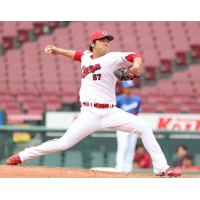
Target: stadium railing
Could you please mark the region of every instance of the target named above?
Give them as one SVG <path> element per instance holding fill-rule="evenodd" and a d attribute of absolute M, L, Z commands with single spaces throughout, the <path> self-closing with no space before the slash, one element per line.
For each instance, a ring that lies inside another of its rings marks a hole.
<path fill-rule="evenodd" d="M 1 127 L 0 125 L 0 132 L 4 134 L 5 135 L 5 139 L 4 146 L 6 157 L 7 158 L 13 155 L 14 146 L 13 137 L 13 133 L 16 132 L 23 132 L 38 133 L 42 133 L 43 137 L 46 133 L 52 132 L 50 133 L 65 133 L 67 129 L 63 128 L 48 128 L 44 126 L 31 126 L 27 127 L 17 126 L 2 125 Z M 154 135 L 164 135 L 164 144 L 162 147 L 163 152 L 165 152 L 166 159 L 169 160 L 170 158 L 170 147 L 171 149 L 170 142 L 171 138 L 169 137 L 172 135 L 180 134 L 184 135 L 188 134 L 193 135 L 200 135 L 200 131 L 188 131 L 168 130 L 153 130 Z M 91 168 L 91 158 L 92 150 L 91 145 L 92 137 L 89 136 L 85 138 L 83 149 L 83 155 L 85 155 L 83 159 L 83 167 L 86 168 Z M 95 132 L 96 133 L 116 133 L 116 131 L 114 130 L 107 129 L 103 129 Z"/>

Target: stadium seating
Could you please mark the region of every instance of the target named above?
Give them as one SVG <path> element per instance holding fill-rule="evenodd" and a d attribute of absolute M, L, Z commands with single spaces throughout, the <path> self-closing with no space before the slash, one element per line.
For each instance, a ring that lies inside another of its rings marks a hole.
<path fill-rule="evenodd" d="M 171 99 L 166 99 L 168 98 L 163 97 L 163 99 L 158 100 L 156 103 L 156 112 L 164 112 L 166 106 L 170 105 L 171 103 Z"/>
<path fill-rule="evenodd" d="M 8 102 L 13 103 L 17 103 L 19 107 L 13 108 L 13 112 L 18 112 L 24 110 L 30 112 L 35 112 L 30 108 L 36 106 L 36 113 L 42 113 L 45 109 L 50 110 L 60 110 L 63 104 L 73 104 L 78 102 L 81 76 L 80 63 L 71 60 L 61 55 L 53 56 L 44 52 L 44 47 L 49 44 L 68 49 L 74 49 L 82 52 L 89 48 L 90 34 L 98 29 L 105 29 L 110 34 L 114 35 L 115 40 L 111 42 L 111 51 L 126 51 L 130 52 L 134 51 L 142 54 L 144 58 L 141 73 L 145 80 L 145 85 L 142 79 L 135 80 L 135 86 L 139 88 L 136 95 L 141 96 L 142 106 L 142 112 L 188 112 L 197 113 L 200 102 L 200 85 L 198 72 L 200 68 L 200 64 L 188 64 L 188 58 L 187 54 L 189 53 L 192 59 L 200 58 L 200 40 L 198 36 L 200 29 L 200 22 L 109 22 L 98 21 L 96 22 L 71 22 L 68 27 L 64 28 L 59 27 L 59 22 L 54 21 L 50 22 L 23 22 L 0 22 L 0 44 L 2 43 L 4 49 L 9 49 L 4 56 L 0 56 L 0 105 L 1 109 L 5 109 Z M 13 37 L 17 37 L 19 42 L 25 42 L 20 49 L 13 49 Z M 50 35 L 44 35 L 44 24 L 56 30 Z M 38 36 L 38 40 L 33 42 L 29 42 L 30 29 Z M 122 93 L 121 82 L 117 82 L 116 94 Z M 174 60 L 179 71 L 174 70 Z M 149 80 L 156 84 L 147 85 Z M 163 79 L 160 75 L 169 75 Z M 183 64 L 189 66 L 182 69 Z M 7 111 L 12 112 L 12 108 Z M 7 98 L 7 102 L 3 98 Z"/>
<path fill-rule="evenodd" d="M 31 105 L 38 104 L 40 101 L 35 97 L 25 97 L 27 98 L 23 98 L 23 103 L 22 108 L 25 110 L 27 110 Z"/>
<path fill-rule="evenodd" d="M 190 46 L 192 51 L 191 56 L 193 58 L 199 58 L 200 56 L 200 38 L 198 37 L 200 29 L 200 22 L 198 21 L 185 21 L 184 23 L 183 21 L 184 28 L 185 26 L 185 31 L 187 35 Z"/>
<path fill-rule="evenodd" d="M 189 109 L 189 113 L 193 113 L 198 114 L 200 113 L 200 106 L 198 105 L 193 105 L 195 106 L 191 106 Z"/>
<path fill-rule="evenodd" d="M 13 47 L 13 37 L 16 35 L 17 31 L 17 22 L 13 21 L 10 21 L 6 22 L 2 22 L 1 28 L 2 34 L 1 39 L 2 39 L 0 43 L 2 43 L 4 49 L 9 49 Z"/>
<path fill-rule="evenodd" d="M 154 105 L 150 105 L 146 104 L 148 105 L 142 105 L 142 112 L 145 113 L 154 113 L 155 111 L 155 106 Z"/>
<path fill-rule="evenodd" d="M 24 42 L 29 40 L 29 29 L 30 31 L 33 27 L 33 22 L 31 21 L 22 21 L 20 22 L 19 23 L 17 32 L 18 34 L 18 41 L 20 42 Z"/>
<path fill-rule="evenodd" d="M 61 109 L 61 100 L 59 98 L 55 97 L 53 98 L 47 99 L 46 102 L 46 109 L 49 110 L 56 110 L 54 111 L 59 110 Z"/>
<path fill-rule="evenodd" d="M 43 104 L 39 102 L 33 104 L 29 104 L 27 107 L 27 109 L 29 114 L 35 114 L 42 115 L 44 113 L 44 109 L 45 109 Z"/>
<path fill-rule="evenodd" d="M 169 113 L 179 113 L 180 111 L 180 107 L 177 105 L 169 105 L 164 108 L 164 112 Z"/>

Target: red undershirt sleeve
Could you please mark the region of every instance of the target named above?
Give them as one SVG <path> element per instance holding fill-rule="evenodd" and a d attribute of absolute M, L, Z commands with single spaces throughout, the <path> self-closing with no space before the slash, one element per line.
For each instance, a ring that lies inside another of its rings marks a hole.
<path fill-rule="evenodd" d="M 77 61 L 81 62 L 81 58 L 83 54 L 82 52 L 76 51 L 74 58 L 75 61 Z"/>
<path fill-rule="evenodd" d="M 141 54 L 131 54 L 125 57 L 127 61 L 132 62 L 133 62 L 136 57 L 140 57 L 143 61 L 143 58 Z"/>

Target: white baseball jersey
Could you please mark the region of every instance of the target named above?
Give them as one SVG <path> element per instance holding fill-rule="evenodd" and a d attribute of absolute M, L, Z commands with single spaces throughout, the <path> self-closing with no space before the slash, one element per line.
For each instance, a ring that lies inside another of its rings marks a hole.
<path fill-rule="evenodd" d="M 82 63 L 81 64 L 81 70 L 82 82 L 80 91 L 79 96 L 80 94 L 80 102 L 98 103 L 105 104 L 103 103 L 110 104 L 116 104 L 115 86 L 116 84 L 117 79 L 113 73 L 116 69 L 120 68 L 120 65 L 128 62 L 125 57 L 131 54 L 136 54 L 132 52 L 130 53 L 116 52 L 112 52 L 108 53 L 103 56 L 96 59 L 92 59 L 91 56 L 93 55 L 92 52 L 88 51 L 85 51 L 81 59 Z"/>

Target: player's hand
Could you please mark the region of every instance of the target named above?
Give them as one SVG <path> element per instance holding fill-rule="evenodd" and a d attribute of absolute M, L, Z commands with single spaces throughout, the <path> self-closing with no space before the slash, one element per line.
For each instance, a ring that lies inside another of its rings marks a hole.
<path fill-rule="evenodd" d="M 133 65 L 130 69 L 132 72 L 138 75 L 140 74 L 139 70 L 139 66 L 135 65 Z"/>
<path fill-rule="evenodd" d="M 51 54 L 56 55 L 60 53 L 60 49 L 52 45 L 49 45 L 45 47 L 44 51 L 47 53 Z"/>

